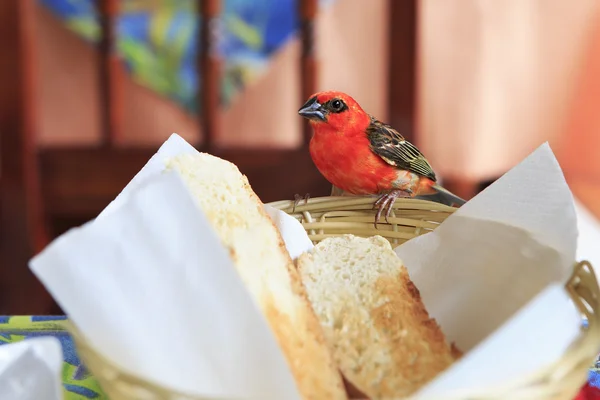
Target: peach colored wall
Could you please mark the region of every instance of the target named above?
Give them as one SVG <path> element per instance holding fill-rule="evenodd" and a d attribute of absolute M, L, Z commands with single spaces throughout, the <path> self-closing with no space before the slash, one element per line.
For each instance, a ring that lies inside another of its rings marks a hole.
<path fill-rule="evenodd" d="M 582 76 L 576 89 L 576 94 L 570 108 L 568 122 L 561 138 L 561 163 L 565 171 L 579 174 L 582 178 L 590 180 L 594 179 L 600 182 L 600 73 L 600 13 L 596 17 L 592 39 L 586 49 L 585 58 L 585 65 Z"/>
<path fill-rule="evenodd" d="M 97 54 L 93 47 L 65 29 L 57 19 L 39 5 L 36 11 L 36 32 L 38 40 L 39 123 L 38 142 L 44 146 L 95 143 L 100 136 L 99 124 L 100 120 L 97 84 Z M 383 118 L 387 116 L 386 104 L 387 88 L 387 0 L 372 0 L 366 8 L 363 0 L 339 0 L 319 16 L 317 24 L 318 53 L 321 59 L 319 89 L 337 89 L 346 91 L 355 96 L 370 112 Z M 237 98 L 232 106 L 221 114 L 223 133 L 215 140 L 220 146 L 294 147 L 300 143 L 301 120 L 297 115 L 297 110 L 301 104 L 299 80 L 299 65 L 300 47 L 297 40 L 293 40 L 275 56 L 269 70 Z M 195 116 L 187 114 L 173 103 L 127 79 L 123 91 L 124 130 L 123 145 L 157 145 L 175 131 L 188 139 L 198 139 L 200 134 Z"/>
<path fill-rule="evenodd" d="M 596 0 L 580 0 L 572 2 L 561 0 L 447 0 L 443 1 L 421 1 L 419 11 L 419 61 L 418 98 L 420 146 L 440 175 L 480 180 L 495 178 L 516 164 L 546 140 L 556 147 L 556 141 L 564 129 L 575 88 L 580 79 L 584 53 L 591 36 L 595 16 L 600 10 L 600 3 Z"/>
<path fill-rule="evenodd" d="M 560 139 L 560 149 L 557 156 L 571 189 L 576 197 L 591 211 L 600 219 L 600 82 L 600 23 L 600 13 L 596 17 L 592 40 L 586 50 L 585 65 L 582 76 L 576 89 L 574 100 L 571 105 L 568 121 Z"/>

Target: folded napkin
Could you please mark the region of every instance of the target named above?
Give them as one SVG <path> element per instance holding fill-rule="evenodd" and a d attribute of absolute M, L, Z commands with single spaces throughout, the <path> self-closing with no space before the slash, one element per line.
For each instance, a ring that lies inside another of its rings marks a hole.
<path fill-rule="evenodd" d="M 60 342 L 54 337 L 40 337 L 0 346 L 0 395 L 2 400 L 58 400 L 63 399 L 61 387 L 61 372 L 63 359 Z"/>

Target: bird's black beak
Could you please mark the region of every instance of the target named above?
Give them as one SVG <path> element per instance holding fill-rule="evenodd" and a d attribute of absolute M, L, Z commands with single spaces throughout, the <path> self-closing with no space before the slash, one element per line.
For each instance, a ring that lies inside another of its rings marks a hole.
<path fill-rule="evenodd" d="M 326 121 L 325 114 L 321 104 L 317 100 L 316 96 L 310 99 L 299 109 L 298 113 L 303 117 L 309 120 L 315 120 Z"/>

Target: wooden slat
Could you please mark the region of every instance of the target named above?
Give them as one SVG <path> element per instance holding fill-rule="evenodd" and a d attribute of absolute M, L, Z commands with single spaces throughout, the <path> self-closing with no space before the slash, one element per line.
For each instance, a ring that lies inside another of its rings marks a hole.
<path fill-rule="evenodd" d="M 298 104 L 303 104 L 310 96 L 316 92 L 317 84 L 317 75 L 318 71 L 315 35 L 315 23 L 318 10 L 318 0 L 299 0 L 300 28 L 300 34 L 302 46 L 301 61 L 301 90 L 302 98 Z M 312 135 L 312 131 L 307 121 L 304 121 L 303 129 L 304 143 L 308 144 Z"/>
<path fill-rule="evenodd" d="M 50 297 L 27 267 L 28 259 L 46 244 L 47 240 L 42 209 L 34 143 L 34 136 L 36 128 L 34 68 L 36 64 L 34 57 L 34 0 L 1 0 L 0 5 L 0 47 L 2 54 L 0 65 L 0 266 L 0 314 L 28 314 L 45 313 L 53 303 Z"/>
<path fill-rule="evenodd" d="M 397 1 L 389 1 L 390 6 L 389 21 L 389 50 L 390 54 L 389 73 L 390 84 L 389 97 L 389 120 L 391 125 L 398 130 L 411 142 L 415 141 L 416 81 L 417 33 L 417 0 L 405 0 Z"/>
<path fill-rule="evenodd" d="M 390 6 L 389 21 L 389 50 L 390 54 L 389 73 L 390 84 L 389 97 L 389 123 L 400 132 L 408 140 L 419 146 L 418 128 L 416 124 L 416 115 L 418 104 L 418 93 L 416 87 L 418 68 L 418 0 L 406 0 L 396 1 L 389 1 Z M 444 178 L 444 186 L 457 195 L 467 200 L 473 197 L 479 190 L 479 182 L 455 178 L 451 179 Z"/>
<path fill-rule="evenodd" d="M 212 152 L 214 145 L 214 138 L 218 136 L 220 131 L 219 114 L 221 103 L 221 61 L 218 54 L 218 27 L 221 10 L 221 0 L 199 0 L 198 4 L 199 20 L 201 24 L 198 55 L 199 56 L 198 67 L 200 77 L 198 93 L 198 99 L 201 104 L 198 115 L 199 120 L 203 133 L 202 146 Z"/>
<path fill-rule="evenodd" d="M 44 184 L 43 189 L 46 206 L 53 215 L 63 217 L 83 216 L 87 218 L 95 217 L 122 189 L 143 166 L 157 149 L 145 149 L 65 148 L 63 149 L 45 149 L 40 156 Z M 215 150 L 214 154 L 232 162 L 246 175 L 258 196 L 265 202 L 287 199 L 293 199 L 295 194 L 309 193 L 313 196 L 328 195 L 332 187 L 320 174 L 314 165 L 306 149 L 285 151 L 277 150 L 231 150 Z"/>
<path fill-rule="evenodd" d="M 115 50 L 116 36 L 115 21 L 119 11 L 119 0 L 100 0 L 98 3 L 102 36 L 99 45 L 100 56 L 99 75 L 99 87 L 101 111 L 101 119 L 102 145 L 109 147 L 117 142 L 123 130 L 123 83 L 123 68 L 122 63 Z"/>

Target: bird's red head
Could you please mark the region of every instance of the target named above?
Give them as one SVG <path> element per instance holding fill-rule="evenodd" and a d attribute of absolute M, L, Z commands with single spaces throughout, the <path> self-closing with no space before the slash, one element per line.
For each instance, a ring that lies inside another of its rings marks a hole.
<path fill-rule="evenodd" d="M 329 128 L 341 133 L 351 127 L 354 128 L 364 129 L 370 124 L 370 117 L 351 96 L 341 92 L 335 91 L 326 91 L 314 94 L 299 110 L 299 114 L 303 117 L 308 119 L 314 128 L 327 126 Z"/>

